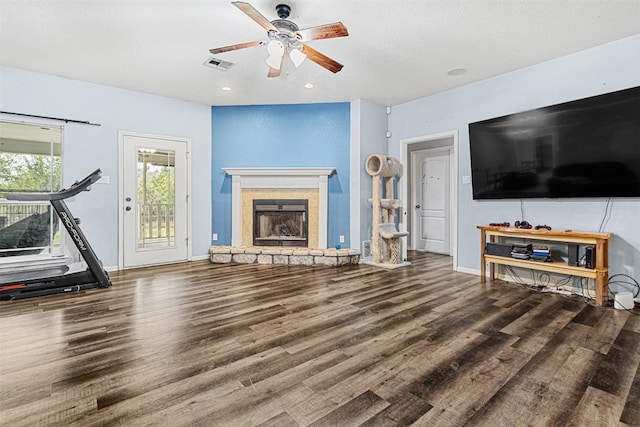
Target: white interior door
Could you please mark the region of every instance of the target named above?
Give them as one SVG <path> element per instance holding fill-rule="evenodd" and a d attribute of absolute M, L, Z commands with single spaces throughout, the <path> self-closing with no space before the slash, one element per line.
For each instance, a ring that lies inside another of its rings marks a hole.
<path fill-rule="evenodd" d="M 451 201 L 450 172 L 451 155 L 449 149 L 428 149 L 412 153 L 412 158 L 414 175 L 413 180 L 414 197 L 413 233 L 414 237 L 413 244 L 414 249 L 450 255 L 450 205 Z"/>
<path fill-rule="evenodd" d="M 188 142 L 184 140 L 178 140 L 123 134 L 121 138 L 122 160 L 122 183 L 120 192 L 122 253 L 121 262 L 125 268 L 138 266 L 182 261 L 188 259 Z"/>

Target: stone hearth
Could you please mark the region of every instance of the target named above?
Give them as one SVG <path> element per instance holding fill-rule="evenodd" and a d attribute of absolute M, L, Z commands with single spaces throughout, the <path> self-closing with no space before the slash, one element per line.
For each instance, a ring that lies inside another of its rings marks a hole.
<path fill-rule="evenodd" d="M 360 255 L 357 251 L 348 249 L 323 249 L 284 248 L 262 247 L 246 247 L 214 246 L 210 248 L 210 262 L 224 264 L 254 264 L 277 265 L 296 265 L 341 266 L 355 264 L 359 264 L 360 259 Z"/>

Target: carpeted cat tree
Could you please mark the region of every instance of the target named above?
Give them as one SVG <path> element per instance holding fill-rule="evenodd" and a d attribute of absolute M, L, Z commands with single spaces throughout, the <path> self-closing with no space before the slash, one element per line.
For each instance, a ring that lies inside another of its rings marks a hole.
<path fill-rule="evenodd" d="M 366 263 L 386 268 L 395 268 L 411 264 L 401 260 L 401 237 L 408 236 L 408 232 L 397 231 L 395 221 L 395 211 L 401 207 L 401 201 L 394 198 L 394 178 L 403 176 L 403 167 L 399 160 L 393 157 L 380 154 L 371 154 L 365 162 L 365 169 L 372 178 L 372 197 L 370 201 L 372 205 L 372 226 L 371 249 L 373 261 Z M 384 187 L 384 198 L 380 195 Z"/>

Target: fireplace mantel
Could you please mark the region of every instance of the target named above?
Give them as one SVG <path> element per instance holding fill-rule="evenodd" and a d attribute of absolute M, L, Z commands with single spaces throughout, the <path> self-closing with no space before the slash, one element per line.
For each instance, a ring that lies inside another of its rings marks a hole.
<path fill-rule="evenodd" d="M 222 168 L 229 176 L 293 176 L 300 177 L 304 176 L 329 177 L 335 172 L 335 167 L 302 167 L 300 168 Z"/>
<path fill-rule="evenodd" d="M 231 242 L 232 246 L 241 246 L 242 238 L 242 190 L 247 189 L 317 189 L 319 198 L 318 227 L 318 249 L 326 249 L 327 245 L 328 190 L 328 179 L 335 171 L 335 167 L 304 167 L 300 168 L 221 168 L 232 177 L 232 234 Z"/>

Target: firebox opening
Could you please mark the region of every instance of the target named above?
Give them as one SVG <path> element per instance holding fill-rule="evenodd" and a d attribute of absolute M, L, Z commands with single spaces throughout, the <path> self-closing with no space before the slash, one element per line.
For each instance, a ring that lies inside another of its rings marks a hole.
<path fill-rule="evenodd" d="M 254 220 L 253 227 L 253 246 L 285 246 L 308 247 L 308 200 L 296 199 L 278 199 L 274 200 L 253 200 L 253 216 Z"/>

